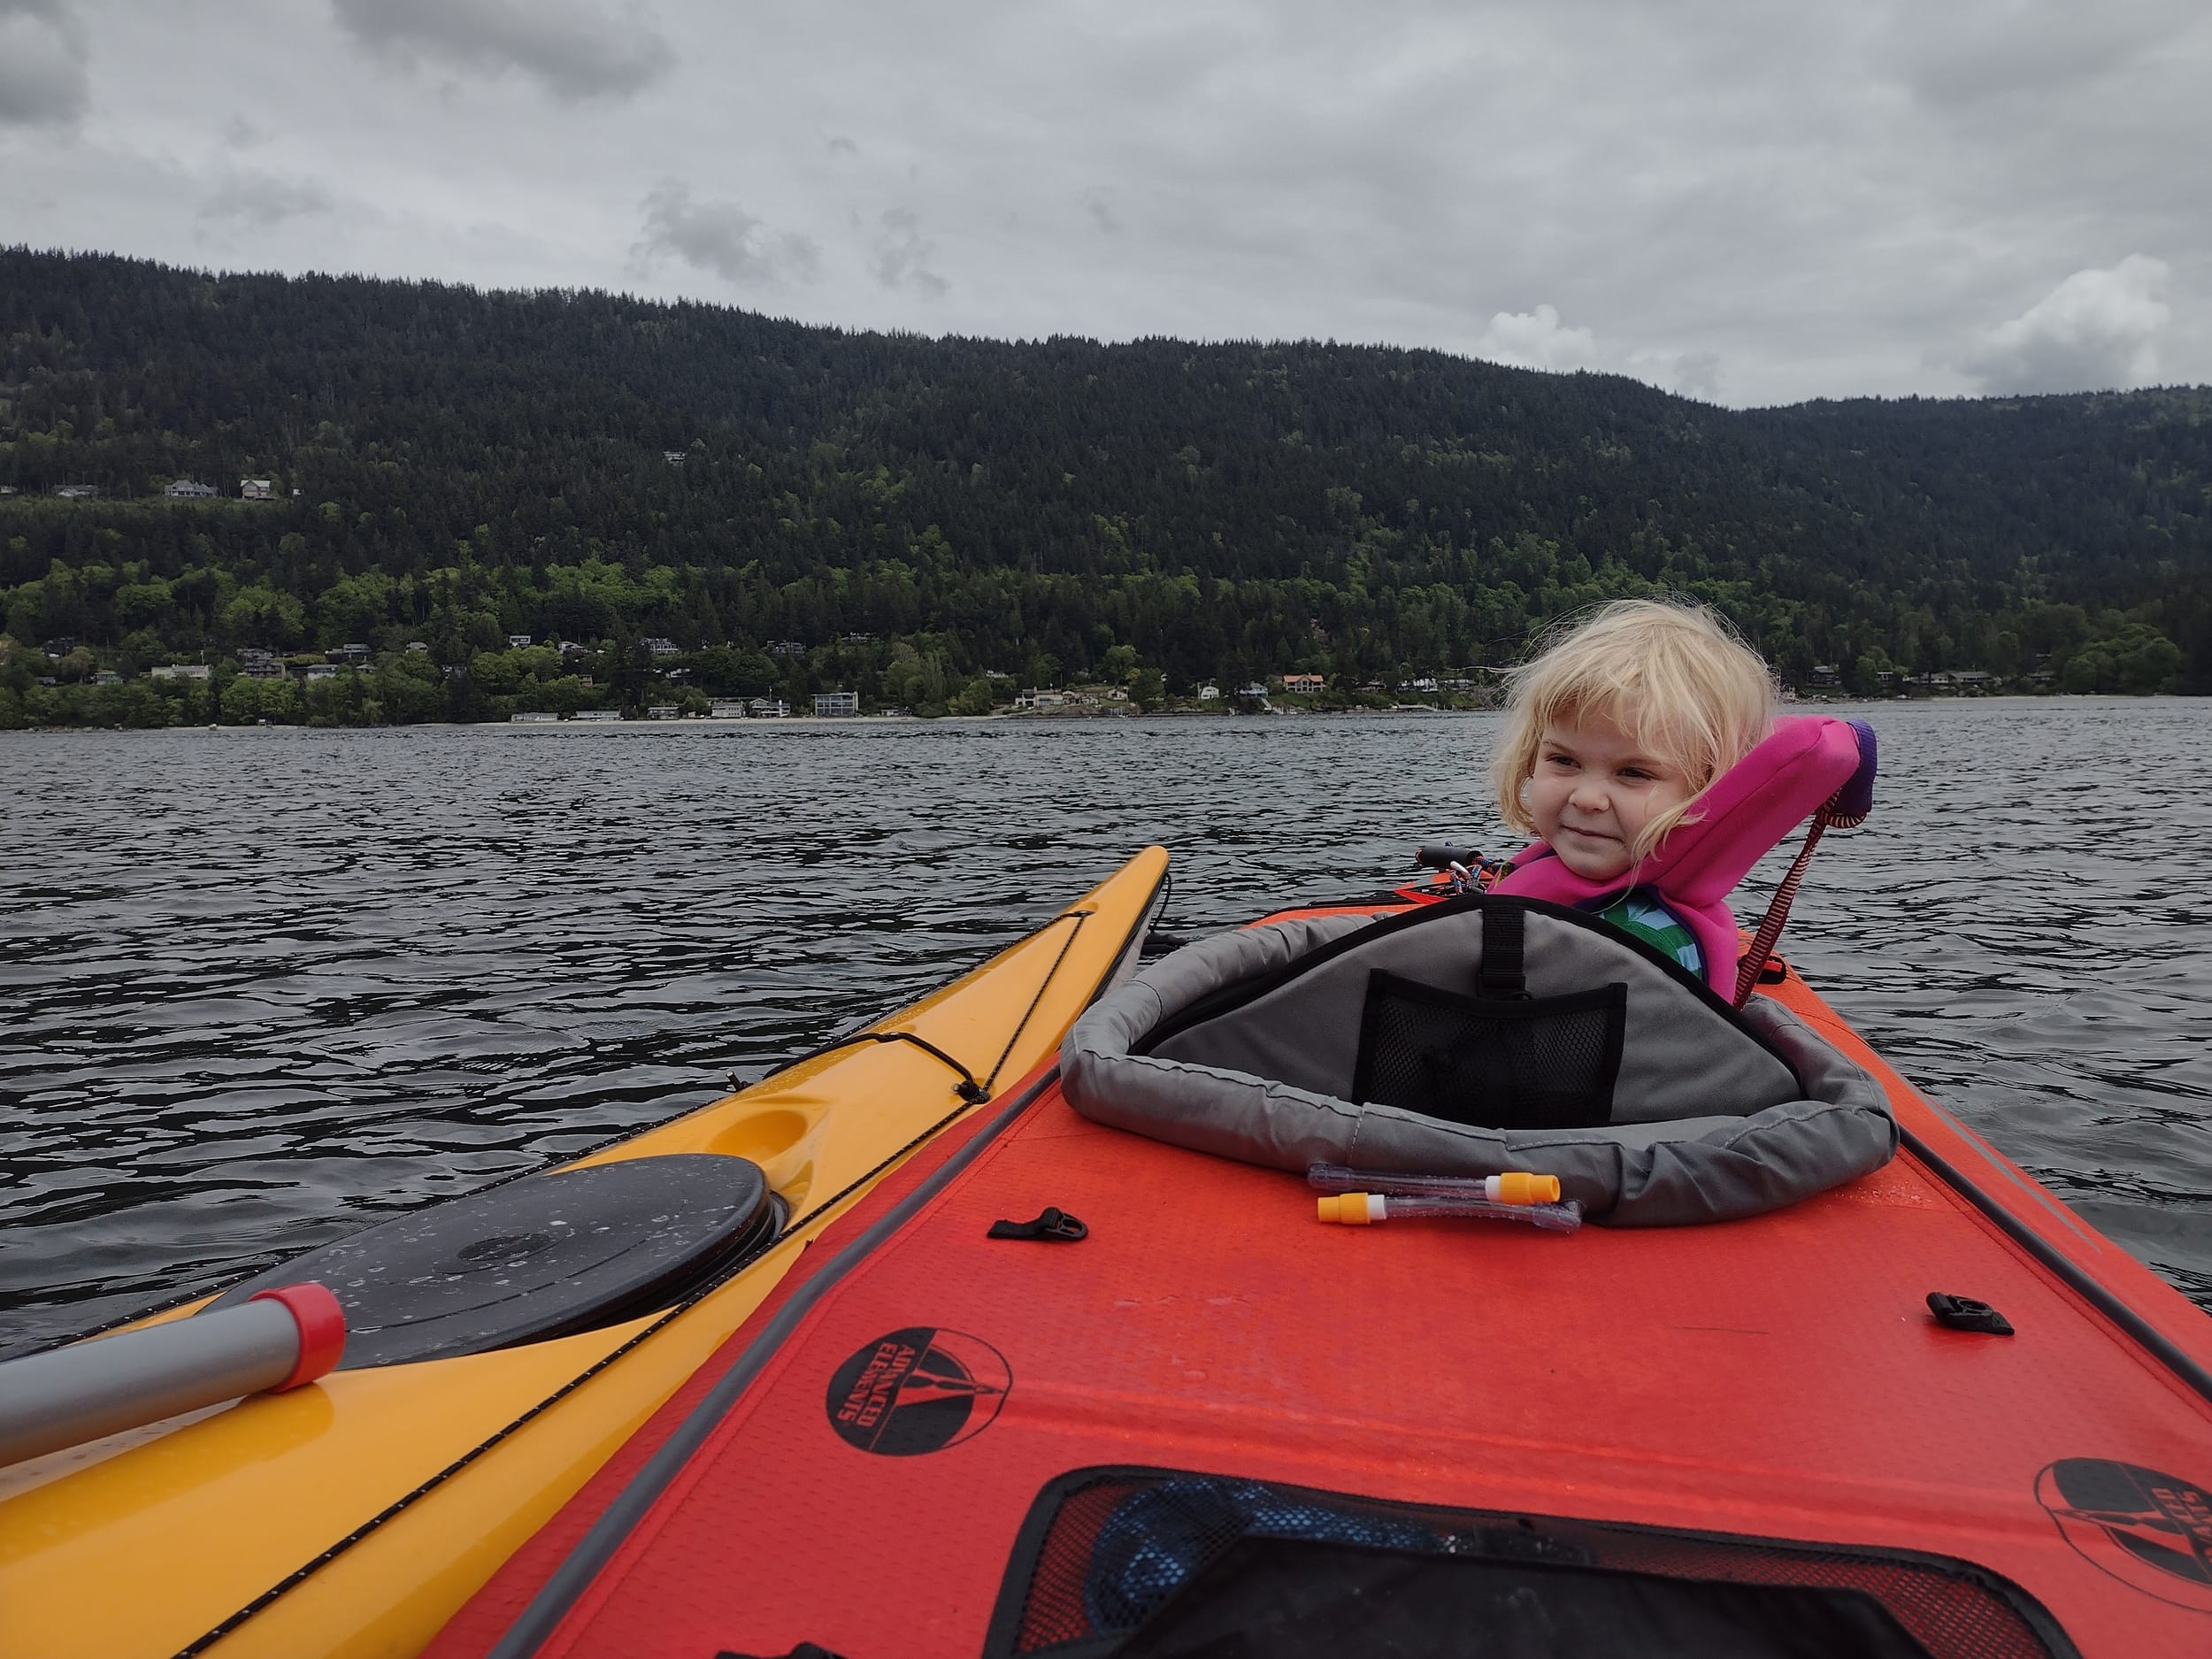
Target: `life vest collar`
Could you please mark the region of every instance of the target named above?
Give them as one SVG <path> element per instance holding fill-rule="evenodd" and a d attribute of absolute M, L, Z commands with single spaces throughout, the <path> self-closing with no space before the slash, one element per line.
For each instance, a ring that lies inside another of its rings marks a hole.
<path fill-rule="evenodd" d="M 1771 734 L 1696 798 L 1693 814 L 1671 831 L 1658 848 L 1624 874 L 1602 882 L 1576 875 L 1546 842 L 1532 843 L 1515 855 L 1492 891 L 1548 900 L 1582 909 L 1592 908 L 1633 888 L 1652 889 L 1697 937 L 1709 981 L 1724 996 L 1733 993 L 1740 936 L 1725 896 L 1793 828 L 1847 788 L 1861 817 L 1871 802 L 1873 734 L 1861 723 L 1813 715 L 1784 718 Z"/>

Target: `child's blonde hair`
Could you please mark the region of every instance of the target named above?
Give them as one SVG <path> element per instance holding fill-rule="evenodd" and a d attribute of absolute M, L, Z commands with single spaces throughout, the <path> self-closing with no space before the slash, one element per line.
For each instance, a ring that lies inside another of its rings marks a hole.
<path fill-rule="evenodd" d="M 1534 774 L 1544 731 L 1592 716 L 1611 721 L 1661 761 L 1683 771 L 1690 798 L 1648 822 L 1627 849 L 1632 863 L 1641 863 L 1678 824 L 1694 818 L 1696 797 L 1770 733 L 1776 685 L 1766 664 L 1719 615 L 1701 604 L 1623 599 L 1568 621 L 1540 637 L 1537 655 L 1508 672 L 1507 722 L 1493 764 L 1499 809 L 1509 826 L 1527 834 L 1540 833 L 1520 796 L 1523 787 Z"/>

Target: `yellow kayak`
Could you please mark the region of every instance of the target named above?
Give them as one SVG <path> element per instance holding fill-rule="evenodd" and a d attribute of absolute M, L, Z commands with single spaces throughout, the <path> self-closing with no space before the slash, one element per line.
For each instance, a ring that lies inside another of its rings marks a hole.
<path fill-rule="evenodd" d="M 525 1321 L 483 1350 L 405 1357 L 402 1332 L 355 1328 L 340 1368 L 306 1386 L 206 1408 L 0 1469 L 0 1648 L 12 1659 L 123 1659 L 183 1654 L 378 1659 L 416 1654 L 449 1617 L 763 1302 L 815 1235 L 915 1149 L 1048 1060 L 1079 1013 L 1132 970 L 1167 867 L 1165 851 L 1153 847 L 1022 941 L 910 1007 L 741 1092 L 586 1158 L 454 1204 L 547 1205 L 548 1195 L 609 1191 L 668 1171 L 739 1174 L 767 1194 L 691 1269 L 676 1263 L 632 1283 L 614 1312 L 567 1310 L 559 1293 L 513 1296 Z M 572 1218 L 554 1216 L 544 1228 L 481 1236 L 458 1253 L 501 1272 L 500 1251 L 521 1260 Z M 504 1302 L 442 1316 L 424 1329 L 511 1317 Z M 166 1312 L 149 1325 L 188 1317 L 204 1302 Z"/>

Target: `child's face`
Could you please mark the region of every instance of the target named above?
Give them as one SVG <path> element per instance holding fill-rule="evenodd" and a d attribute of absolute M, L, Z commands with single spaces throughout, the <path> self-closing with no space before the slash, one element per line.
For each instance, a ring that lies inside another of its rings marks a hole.
<path fill-rule="evenodd" d="M 1603 716 L 1586 713 L 1571 723 L 1548 726 L 1542 732 L 1534 773 L 1526 787 L 1525 801 L 1542 838 L 1573 873 L 1593 880 L 1609 880 L 1627 872 L 1631 864 L 1629 844 L 1649 821 L 1694 794 L 1682 771 L 1640 748 L 1633 735 Z"/>

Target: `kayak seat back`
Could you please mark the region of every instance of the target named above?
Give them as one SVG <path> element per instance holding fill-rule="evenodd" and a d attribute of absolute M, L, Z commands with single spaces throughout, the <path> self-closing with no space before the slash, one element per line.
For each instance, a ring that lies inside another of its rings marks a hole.
<path fill-rule="evenodd" d="M 689 1288 L 751 1256 L 775 1237 L 784 1211 L 758 1166 L 744 1159 L 710 1154 L 672 1154 L 580 1167 L 515 1180 L 395 1218 L 306 1252 L 226 1291 L 202 1312 L 239 1305 L 265 1286 L 319 1281 L 337 1295 L 349 1327 L 340 1369 L 356 1369 L 484 1352 L 610 1325 L 671 1306 Z"/>
<path fill-rule="evenodd" d="M 1093 1119 L 1207 1152 L 1290 1170 L 1322 1161 L 1362 1169 L 1474 1176 L 1522 1169 L 1555 1176 L 1594 1219 L 1638 1225 L 1718 1220 L 1768 1211 L 1870 1171 L 1893 1155 L 1898 1133 L 1881 1086 L 1788 1011 L 1763 999 L 1740 1013 L 1676 963 L 1586 914 L 1538 899 L 1474 895 L 1383 918 L 1335 916 L 1290 919 L 1202 941 L 1154 964 L 1079 1021 L 1063 1051 L 1064 1093 L 1076 1110 Z"/>

